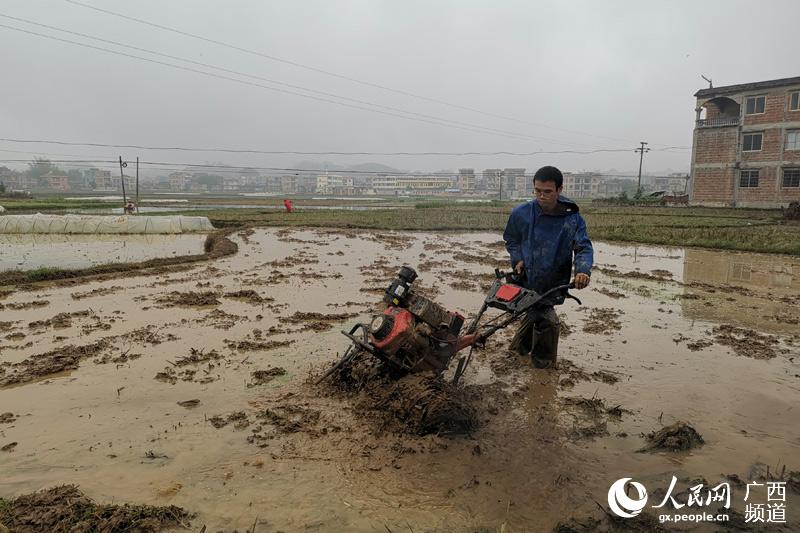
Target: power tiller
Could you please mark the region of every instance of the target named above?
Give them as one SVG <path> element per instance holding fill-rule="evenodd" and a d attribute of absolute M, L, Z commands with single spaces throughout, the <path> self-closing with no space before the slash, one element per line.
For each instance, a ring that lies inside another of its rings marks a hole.
<path fill-rule="evenodd" d="M 460 314 L 446 309 L 411 288 L 418 275 L 414 269 L 404 265 L 384 293 L 383 301 L 388 305 L 383 312 L 374 316 L 369 324 L 359 323 L 343 333 L 351 342 L 343 357 L 319 379 L 318 383 L 350 363 L 362 352 L 368 353 L 382 361 L 397 375 L 427 371 L 440 374 L 446 370 L 457 353 L 469 347 L 469 354 L 459 357 L 453 380 L 457 382 L 469 364 L 474 346 L 482 347 L 491 335 L 519 320 L 529 311 L 538 305 L 546 304 L 548 296 L 560 293 L 581 303 L 579 299 L 567 292 L 574 284 L 559 285 L 541 294 L 522 286 L 522 280 L 515 272 L 505 272 L 495 269 L 496 278 L 488 292 L 478 313 L 462 334 L 465 318 Z M 490 306 L 504 312 L 482 325 L 479 321 Z"/>

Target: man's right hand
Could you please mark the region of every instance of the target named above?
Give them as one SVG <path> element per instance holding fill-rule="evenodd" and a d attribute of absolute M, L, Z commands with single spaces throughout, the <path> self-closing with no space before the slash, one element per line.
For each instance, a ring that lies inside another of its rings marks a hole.
<path fill-rule="evenodd" d="M 524 263 L 523 261 L 519 261 L 514 267 L 514 271 L 518 274 L 522 274 L 524 270 Z"/>

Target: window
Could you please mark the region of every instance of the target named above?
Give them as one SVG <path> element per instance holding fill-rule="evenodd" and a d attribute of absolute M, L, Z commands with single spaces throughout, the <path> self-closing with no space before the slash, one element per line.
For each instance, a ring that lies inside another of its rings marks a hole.
<path fill-rule="evenodd" d="M 800 91 L 796 92 L 790 93 L 790 97 L 789 108 L 791 111 L 800 110 Z"/>
<path fill-rule="evenodd" d="M 800 187 L 800 168 L 787 168 L 783 170 L 783 176 L 782 187 Z"/>
<path fill-rule="evenodd" d="M 732 277 L 734 280 L 745 281 L 751 281 L 751 276 L 752 268 L 750 264 L 737 263 L 733 263 L 732 268 Z"/>
<path fill-rule="evenodd" d="M 765 96 L 759 96 L 747 97 L 746 102 L 746 114 L 761 114 L 765 112 Z"/>
<path fill-rule="evenodd" d="M 762 148 L 762 141 L 763 133 L 749 133 L 743 135 L 743 151 L 760 151 Z"/>
<path fill-rule="evenodd" d="M 740 179 L 739 186 L 745 188 L 753 188 L 758 187 L 759 181 L 759 169 L 753 170 L 740 170 Z"/>
<path fill-rule="evenodd" d="M 787 132 L 786 143 L 785 150 L 800 150 L 800 130 L 796 131 L 791 131 Z"/>

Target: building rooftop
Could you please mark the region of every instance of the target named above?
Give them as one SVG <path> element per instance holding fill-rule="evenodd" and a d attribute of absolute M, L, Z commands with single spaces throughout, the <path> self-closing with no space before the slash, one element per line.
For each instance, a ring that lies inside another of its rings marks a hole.
<path fill-rule="evenodd" d="M 786 78 L 757 82 L 702 89 L 695 93 L 694 97 L 711 97 L 769 88 L 794 85 L 800 85 L 800 76 L 796 77 Z"/>

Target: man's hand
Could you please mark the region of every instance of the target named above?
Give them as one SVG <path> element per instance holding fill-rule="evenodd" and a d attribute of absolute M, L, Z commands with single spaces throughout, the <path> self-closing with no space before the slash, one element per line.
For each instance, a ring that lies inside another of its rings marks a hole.
<path fill-rule="evenodd" d="M 524 269 L 524 263 L 523 261 L 519 261 L 514 267 L 514 271 L 518 274 L 522 274 L 522 273 Z"/>
<path fill-rule="evenodd" d="M 578 289 L 582 289 L 588 286 L 590 282 L 590 276 L 584 273 L 577 273 L 574 280 L 575 288 Z"/>

